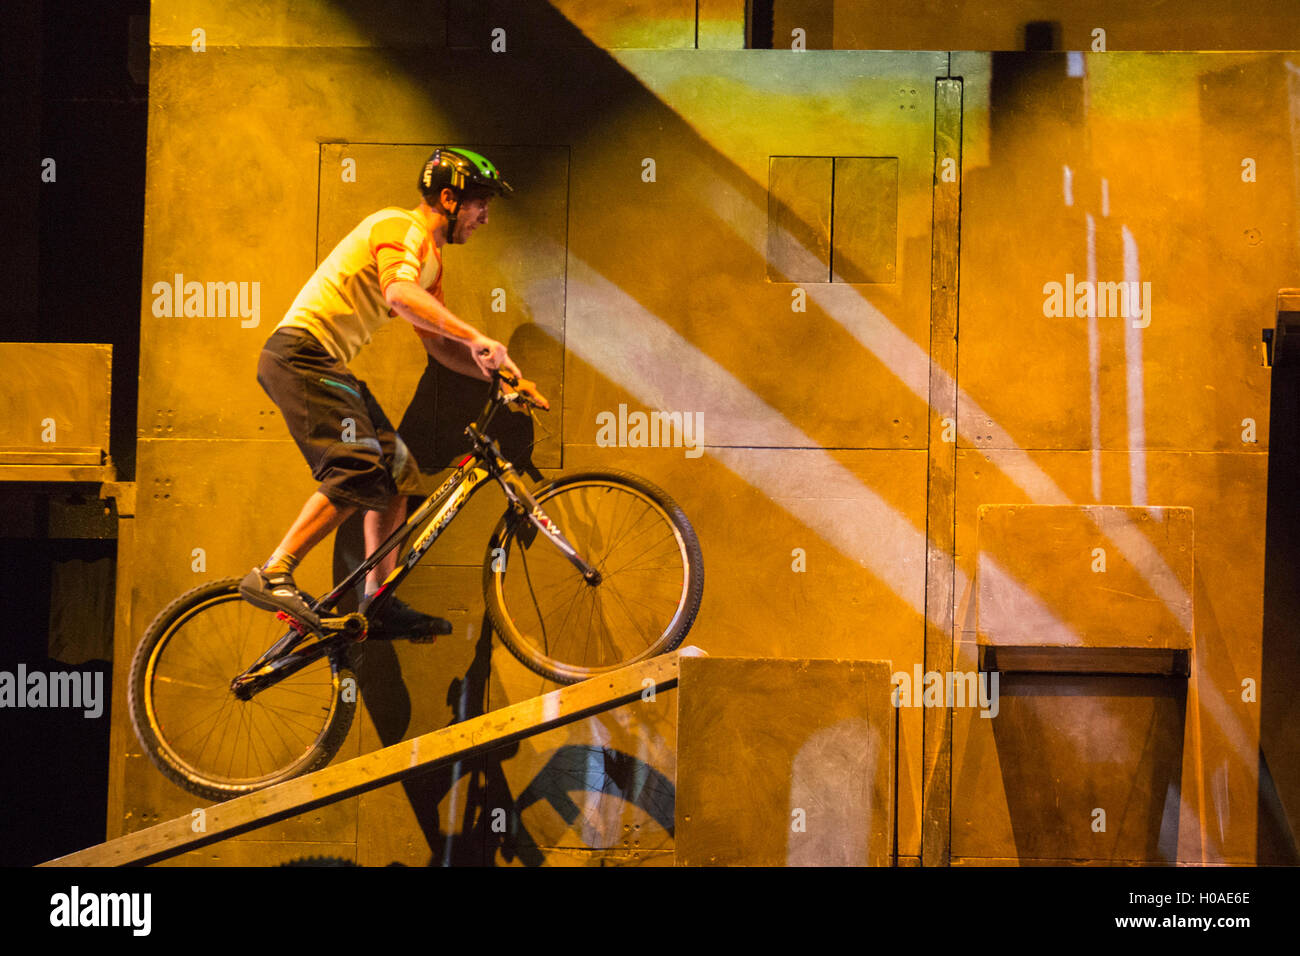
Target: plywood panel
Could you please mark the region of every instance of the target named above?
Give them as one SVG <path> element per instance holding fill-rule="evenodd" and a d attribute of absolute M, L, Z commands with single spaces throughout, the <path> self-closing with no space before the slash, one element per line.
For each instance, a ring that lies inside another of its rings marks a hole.
<path fill-rule="evenodd" d="M 980 505 L 979 510 L 980 573 L 977 615 L 982 644 L 1021 646 L 1084 646 L 1092 648 L 1189 649 L 1193 642 L 1193 517 L 1191 508 L 1151 508 L 1055 505 Z"/>
<path fill-rule="evenodd" d="M 825 157 L 776 156 L 771 158 L 768 191 L 768 277 L 776 281 L 793 282 L 828 282 L 830 271 L 831 220 L 833 177 L 833 159 Z"/>
<path fill-rule="evenodd" d="M 898 221 L 898 158 L 836 157 L 834 172 L 834 201 L 833 274 L 836 281 L 852 283 L 890 283 L 896 280 Z"/>
<path fill-rule="evenodd" d="M 0 380 L 0 403 L 6 411 L 0 418 L 0 462 L 89 464 L 100 465 L 109 447 L 110 400 L 112 369 L 112 349 L 111 345 L 0 342 L 0 367 L 5 371 Z"/>
<path fill-rule="evenodd" d="M 681 865 L 838 866 L 887 865 L 891 860 L 894 709 L 890 704 L 889 663 L 872 661 L 774 660 L 717 657 L 684 662 L 680 685 L 677 862 Z"/>

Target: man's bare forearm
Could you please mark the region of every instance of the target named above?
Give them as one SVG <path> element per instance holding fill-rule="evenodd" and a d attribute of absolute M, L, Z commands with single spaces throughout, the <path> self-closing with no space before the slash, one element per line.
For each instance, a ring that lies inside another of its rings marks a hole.
<path fill-rule="evenodd" d="M 421 329 L 441 335 L 469 346 L 483 337 L 481 332 L 456 316 L 429 293 L 414 282 L 401 281 L 390 284 L 386 294 L 386 300 L 397 313 Z"/>
<path fill-rule="evenodd" d="M 459 374 L 481 380 L 488 380 L 489 378 L 472 358 L 468 345 L 448 338 L 436 337 L 422 340 L 426 351 L 441 365 Z"/>

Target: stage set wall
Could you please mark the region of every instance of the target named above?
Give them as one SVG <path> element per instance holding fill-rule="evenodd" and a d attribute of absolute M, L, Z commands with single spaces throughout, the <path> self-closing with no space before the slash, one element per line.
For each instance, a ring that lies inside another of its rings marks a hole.
<path fill-rule="evenodd" d="M 693 520 L 706 558 L 705 600 L 688 640 L 714 656 L 888 660 L 894 672 L 972 670 L 997 635 L 981 631 L 978 593 L 1033 611 L 1059 643 L 1124 647 L 1127 638 L 1191 652 L 1189 674 L 1003 674 L 997 717 L 969 707 L 897 709 L 897 862 L 1247 863 L 1288 860 L 1285 814 L 1260 770 L 1261 621 L 1270 380 L 1258 347 L 1279 287 L 1296 284 L 1298 58 L 1285 53 L 947 52 L 1019 44 L 1036 5 L 1024 2 L 977 26 L 955 17 L 948 33 L 893 16 L 880 34 L 852 4 L 776 4 L 773 50 L 746 49 L 746 4 L 721 0 L 631 3 L 225 3 L 156 0 L 152 6 L 136 513 L 122 539 L 115 665 L 109 836 L 124 834 L 206 805 L 164 779 L 139 751 L 123 699 L 130 654 L 145 626 L 176 595 L 208 579 L 242 575 L 271 552 L 315 484 L 255 373 L 260 348 L 316 265 L 361 217 L 386 205 L 416 206 L 416 174 L 433 143 L 461 144 L 489 155 L 516 189 L 465 247 L 444 247 L 446 304 L 502 342 L 553 404 L 531 458 L 542 477 L 582 468 L 633 470 L 666 489 Z M 673 863 L 677 690 L 650 705 L 613 710 L 472 761 L 338 803 L 174 860 L 178 865 L 270 863 L 319 854 L 367 864 L 657 865 Z M 339 760 L 553 689 L 502 649 L 483 619 L 481 560 L 504 500 L 494 487 L 481 493 L 405 584 L 403 598 L 456 628 L 432 646 L 366 642 L 360 674 L 363 707 Z M 432 489 L 464 445 L 458 433 L 484 387 L 430 365 L 412 329 L 395 318 L 354 362 L 413 450 Z M 701 413 L 703 450 L 600 446 L 597 415 L 620 408 Z M 1151 282 L 1149 322 L 1048 314 L 1046 285 L 1067 280 Z M 1101 5 L 1117 47 L 1126 22 L 1148 48 L 1276 45 L 1278 29 L 1125 21 L 1117 4 Z M 258 283 L 259 317 L 157 315 L 155 284 L 183 280 Z M 355 521 L 308 556 L 297 580 L 317 594 L 361 551 Z M 1099 529 L 1100 506 L 1113 506 L 1142 546 L 1130 553 Z M 798 52 L 787 38 L 801 15 L 831 38 Z M 1083 15 L 1057 25 L 1066 42 L 1088 51 Z M 1117 582 L 1099 585 L 1095 548 L 1104 547 Z M 837 49 L 885 36 L 895 52 Z M 948 40 L 943 50 L 908 49 L 901 37 Z M 495 808 L 507 809 L 506 833 L 491 827 Z"/>

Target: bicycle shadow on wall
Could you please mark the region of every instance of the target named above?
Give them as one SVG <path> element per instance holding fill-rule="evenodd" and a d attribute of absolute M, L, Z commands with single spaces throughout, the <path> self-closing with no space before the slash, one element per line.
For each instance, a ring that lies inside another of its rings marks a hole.
<path fill-rule="evenodd" d="M 556 749 L 516 799 L 513 795 L 503 764 L 519 754 L 519 743 L 503 746 L 483 755 L 401 781 L 402 789 L 431 852 L 427 866 L 490 866 L 497 858 L 531 867 L 546 863 L 546 851 L 523 823 L 523 813 L 534 804 L 547 803 L 570 828 L 585 836 L 584 813 L 574 793 L 617 798 L 637 806 L 672 838 L 674 834 L 675 786 L 671 779 L 630 753 L 596 745 L 565 745 Z M 389 642 L 364 643 L 355 664 L 359 685 L 382 748 L 399 742 L 409 735 L 412 706 L 396 652 Z M 444 700 L 454 711 L 453 724 L 484 714 L 491 667 L 492 628 L 484 614 L 472 661 L 463 675 L 450 678 Z M 459 830 L 444 828 L 440 809 L 463 777 L 468 778 Z M 632 835 L 624 844 L 626 849 L 639 850 L 638 837 Z M 511 808 L 504 821 L 500 818 L 499 808 Z"/>
<path fill-rule="evenodd" d="M 428 773 L 400 781 L 415 820 L 431 852 L 426 866 L 482 866 L 485 860 L 492 808 L 510 805 L 509 790 L 502 765 L 519 751 L 516 743 L 475 758 L 434 769 Z M 398 655 L 390 642 L 362 645 L 356 668 L 359 685 L 382 748 L 399 742 L 409 736 L 412 711 L 410 694 L 403 678 Z M 449 678 L 444 699 L 454 712 L 449 725 L 484 714 L 491 659 L 491 628 L 484 616 L 472 660 L 463 675 Z M 444 828 L 440 806 L 451 798 L 449 813 L 454 813 L 454 791 L 462 777 L 468 778 L 460 829 L 454 832 L 450 818 Z M 526 865 L 542 865 L 540 852 L 520 857 Z"/>
<path fill-rule="evenodd" d="M 581 827 L 586 821 L 582 808 L 572 796 L 575 792 L 595 794 L 603 798 L 616 797 L 639 808 L 670 836 L 674 837 L 675 786 L 672 780 L 632 754 L 596 745 L 566 745 L 557 748 L 514 803 L 514 820 L 521 821 L 523 812 L 535 804 L 544 801 L 571 827 Z M 506 860 L 510 860 L 512 852 L 525 853 L 531 848 L 517 839 L 502 840 L 499 845 Z M 623 840 L 623 849 L 640 850 L 639 837 L 632 835 Z"/>
<path fill-rule="evenodd" d="M 576 793 L 585 792 L 601 799 L 613 795 L 637 806 L 672 837 L 675 793 L 673 781 L 631 753 L 595 745 L 567 745 L 556 749 L 515 799 L 504 765 L 520 753 L 518 742 L 401 781 L 402 790 L 430 851 L 427 866 L 484 866 L 498 861 L 539 867 L 546 862 L 546 851 L 522 821 L 523 812 L 538 802 L 548 804 L 570 829 L 577 829 L 586 847 L 589 828 Z M 429 729 L 428 709 L 414 706 L 401 663 L 405 656 L 411 684 L 434 689 L 447 680 L 444 700 L 451 718 L 434 717 L 434 724 L 447 726 L 488 713 L 493 630 L 485 613 L 478 617 L 478 636 L 468 662 L 460 652 L 412 670 L 415 660 L 386 641 L 367 641 L 357 647 L 354 662 L 361 695 L 378 737 L 378 747 L 387 747 Z M 470 449 L 464 430 L 480 413 L 490 385 L 445 369 L 430 359 L 397 428 L 426 475 L 450 466 Z M 535 483 L 543 478 L 532 456 L 534 446 L 559 433 L 560 396 L 559 371 L 531 358 L 557 352 L 554 340 L 535 324 L 525 324 L 512 335 L 508 347 L 512 355 L 529 356 L 543 390 L 551 400 L 556 423 L 549 430 L 543 421 L 539 440 L 532 415 L 510 415 L 499 418 L 492 432 L 505 455 Z M 340 527 L 335 545 L 334 572 L 341 578 L 365 556 L 360 515 Z M 639 848 L 639 837 L 625 826 L 627 848 Z M 373 846 L 375 863 L 389 850 Z M 420 607 L 428 613 L 443 614 L 448 608 Z M 457 797 L 464 777 L 463 804 Z M 599 837 L 595 848 L 606 849 Z"/>

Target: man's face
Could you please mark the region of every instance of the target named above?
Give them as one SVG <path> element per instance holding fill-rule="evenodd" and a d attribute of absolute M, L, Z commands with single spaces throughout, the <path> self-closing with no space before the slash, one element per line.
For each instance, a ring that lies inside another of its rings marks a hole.
<path fill-rule="evenodd" d="M 456 226 L 456 241 L 463 244 L 476 229 L 488 222 L 488 206 L 492 196 L 463 200 L 460 204 Z"/>

